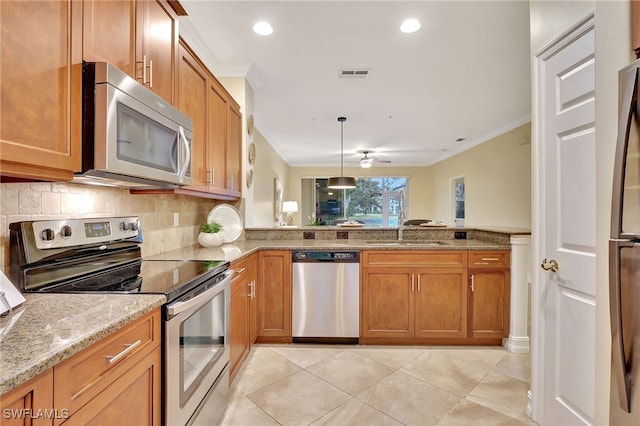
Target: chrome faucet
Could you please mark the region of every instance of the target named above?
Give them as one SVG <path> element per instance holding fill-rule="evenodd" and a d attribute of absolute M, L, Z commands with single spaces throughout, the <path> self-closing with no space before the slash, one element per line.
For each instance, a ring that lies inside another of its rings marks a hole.
<path fill-rule="evenodd" d="M 398 241 L 403 241 L 403 231 L 405 227 L 404 224 L 407 218 L 406 207 L 406 192 L 404 189 L 400 189 L 398 195 L 398 237 Z"/>

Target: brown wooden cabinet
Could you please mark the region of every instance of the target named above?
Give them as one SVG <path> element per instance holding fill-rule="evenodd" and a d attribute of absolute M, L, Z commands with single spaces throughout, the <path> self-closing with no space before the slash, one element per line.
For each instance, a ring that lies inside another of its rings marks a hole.
<path fill-rule="evenodd" d="M 248 354 L 250 347 L 249 312 L 250 294 L 251 296 L 252 288 L 250 277 L 249 260 L 247 257 L 232 262 L 230 268 L 235 272 L 231 284 L 230 319 L 230 343 L 229 382 L 233 381 L 242 363 Z"/>
<path fill-rule="evenodd" d="M 508 337 L 509 329 L 510 303 L 510 253 L 506 251 L 490 251 L 482 252 L 473 252 L 469 257 L 469 288 L 468 292 L 469 308 L 469 337 L 478 338 L 497 338 Z"/>
<path fill-rule="evenodd" d="M 292 339 L 291 318 L 291 254 L 289 250 L 259 251 L 258 258 L 257 305 L 257 321 L 258 327 L 257 342 L 291 343 Z"/>
<path fill-rule="evenodd" d="M 466 252 L 386 251 L 362 251 L 361 313 L 361 341 L 365 343 L 381 342 L 418 342 L 422 339 L 466 338 L 467 311 L 466 272 Z"/>
<path fill-rule="evenodd" d="M 81 425 L 104 424 L 159 425 L 161 421 L 161 338 L 160 309 L 156 309 L 5 394 L 0 399 L 2 409 L 27 410 L 22 418 L 3 419 L 2 424 L 13 425 L 31 424 L 36 425 Z M 35 418 L 29 418 L 31 412 Z"/>
<path fill-rule="evenodd" d="M 250 295 L 249 318 L 250 344 L 252 345 L 256 342 L 258 333 L 257 312 L 257 307 L 258 279 L 258 254 L 254 253 L 249 258 L 249 263 L 250 277 L 252 286 Z"/>
<path fill-rule="evenodd" d="M 0 63 L 4 64 L 0 79 L 0 174 L 5 177 L 50 180 L 72 180 L 74 171 L 80 169 L 81 159 L 82 24 L 82 3 L 74 1 L 49 1 L 45 2 L 1 1 L 0 6 Z"/>
<path fill-rule="evenodd" d="M 174 102 L 174 85 L 176 72 L 178 37 L 178 25 L 177 14 L 173 7 L 165 0 L 113 1 L 104 0 L 84 0 L 83 37 L 84 41 L 83 56 L 86 61 L 108 61 L 140 82 L 170 103 Z"/>
<path fill-rule="evenodd" d="M 155 310 L 54 367 L 54 407 L 69 409 L 70 418 L 64 424 L 124 424 L 159 425 L 161 420 L 161 338 L 160 309 Z"/>
<path fill-rule="evenodd" d="M 236 200 L 241 197 L 242 147 L 242 117 L 237 103 L 185 42 L 181 38 L 178 50 L 178 73 L 176 95 L 176 106 L 193 119 L 193 139 L 191 144 L 192 162 L 191 167 L 192 185 L 174 190 L 153 190 L 153 192 L 170 192 L 224 200 Z M 134 193 L 141 193 L 150 191 L 133 190 Z"/>
<path fill-rule="evenodd" d="M 21 426 L 29 424 L 36 426 L 53 425 L 53 417 L 57 416 L 64 418 L 68 416 L 67 411 L 53 409 L 53 369 L 51 368 L 32 379 L 13 389 L 0 397 L 0 406 L 2 413 L 2 425 L 7 426 Z M 38 413 L 47 413 L 42 416 L 37 416 Z"/>

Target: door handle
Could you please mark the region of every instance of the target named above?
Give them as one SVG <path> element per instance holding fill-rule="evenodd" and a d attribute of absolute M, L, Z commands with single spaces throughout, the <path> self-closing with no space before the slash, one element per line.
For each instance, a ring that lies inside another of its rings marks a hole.
<path fill-rule="evenodd" d="M 547 271 L 549 270 L 553 272 L 558 272 L 559 266 L 558 262 L 554 259 L 552 259 L 549 261 L 545 258 L 540 265 L 543 270 Z"/>

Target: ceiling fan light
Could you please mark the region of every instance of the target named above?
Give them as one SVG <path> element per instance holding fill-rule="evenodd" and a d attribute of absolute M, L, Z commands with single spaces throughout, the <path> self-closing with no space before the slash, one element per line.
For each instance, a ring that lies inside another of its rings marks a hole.
<path fill-rule="evenodd" d="M 368 168 L 372 167 L 372 164 L 373 162 L 371 158 L 364 158 L 360 160 L 360 166 L 363 168 Z"/>
<path fill-rule="evenodd" d="M 351 189 L 356 188 L 356 181 L 354 177 L 339 176 L 341 177 L 330 177 L 328 181 L 328 188 L 337 189 Z"/>

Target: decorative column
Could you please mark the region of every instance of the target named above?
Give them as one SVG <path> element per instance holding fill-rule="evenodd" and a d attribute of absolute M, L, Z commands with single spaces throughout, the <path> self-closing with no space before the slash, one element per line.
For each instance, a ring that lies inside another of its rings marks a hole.
<path fill-rule="evenodd" d="M 511 249 L 511 276 L 510 325 L 509 336 L 506 347 L 510 352 L 519 353 L 530 353 L 530 341 L 528 333 L 529 305 L 530 267 L 530 249 L 531 235 L 515 235 L 510 237 Z"/>

